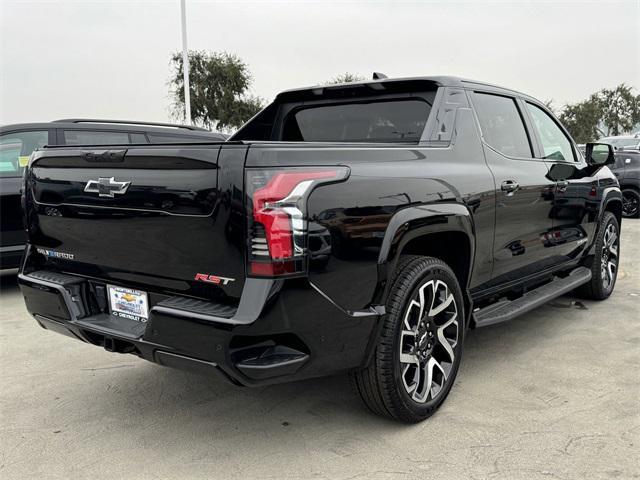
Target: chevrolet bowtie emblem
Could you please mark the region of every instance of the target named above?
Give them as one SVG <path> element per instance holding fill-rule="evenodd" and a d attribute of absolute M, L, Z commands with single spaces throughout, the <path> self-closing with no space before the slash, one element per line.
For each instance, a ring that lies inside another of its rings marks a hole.
<path fill-rule="evenodd" d="M 131 183 L 132 182 L 119 182 L 114 180 L 114 177 L 106 178 L 101 177 L 97 180 L 89 180 L 84 188 L 84 192 L 91 193 L 97 193 L 101 197 L 105 197 L 114 198 L 114 194 L 124 194 L 127 190 Z"/>

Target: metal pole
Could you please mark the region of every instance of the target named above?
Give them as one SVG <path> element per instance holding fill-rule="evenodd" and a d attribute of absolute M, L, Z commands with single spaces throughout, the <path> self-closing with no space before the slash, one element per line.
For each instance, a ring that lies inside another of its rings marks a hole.
<path fill-rule="evenodd" d="M 191 115 L 190 95 L 189 72 L 189 62 L 187 44 L 186 15 L 186 0 L 181 0 L 181 15 L 182 37 L 183 59 L 183 72 L 184 94 L 185 105 L 186 121 L 187 124 L 192 124 Z"/>

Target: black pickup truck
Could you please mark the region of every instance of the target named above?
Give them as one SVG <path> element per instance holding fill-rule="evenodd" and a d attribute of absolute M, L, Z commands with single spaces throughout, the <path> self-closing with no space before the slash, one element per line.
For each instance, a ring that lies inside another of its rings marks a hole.
<path fill-rule="evenodd" d="M 539 101 L 515 91 L 447 76 L 406 79 L 389 79 L 285 91 L 225 143 L 124 146 L 104 148 L 87 146 L 46 148 L 33 154 L 25 179 L 23 202 L 29 245 L 18 277 L 28 310 L 41 326 L 114 352 L 130 353 L 162 365 L 195 370 L 249 387 L 349 371 L 357 391 L 372 412 L 415 423 L 431 415 L 449 394 L 461 361 L 466 329 L 509 320 L 575 288 L 587 298 L 606 299 L 614 288 L 620 255 L 619 236 L 622 205 L 619 184 L 607 165 L 614 161 L 610 145 L 587 144 L 585 160 L 564 128 Z"/>

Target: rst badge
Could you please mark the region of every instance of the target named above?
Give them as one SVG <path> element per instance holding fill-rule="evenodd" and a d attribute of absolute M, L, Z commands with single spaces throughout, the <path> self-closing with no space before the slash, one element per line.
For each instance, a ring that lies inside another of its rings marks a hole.
<path fill-rule="evenodd" d="M 227 285 L 232 282 L 236 280 L 232 278 L 222 277 L 214 275 L 198 273 L 195 276 L 194 280 L 199 281 L 221 285 Z"/>
<path fill-rule="evenodd" d="M 89 180 L 84 188 L 84 192 L 91 193 L 97 193 L 101 197 L 105 197 L 114 198 L 115 194 L 125 194 L 131 183 L 130 181 L 122 181 L 124 182 L 115 181 L 114 177 L 101 177 L 97 180 Z"/>

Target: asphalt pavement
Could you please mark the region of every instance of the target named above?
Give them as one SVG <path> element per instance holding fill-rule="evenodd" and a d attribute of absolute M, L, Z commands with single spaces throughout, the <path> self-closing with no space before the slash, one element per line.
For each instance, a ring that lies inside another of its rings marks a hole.
<path fill-rule="evenodd" d="M 0 312 L 0 473 L 2 479 L 293 479 L 546 479 L 640 479 L 640 221 L 629 220 L 623 223 L 621 268 L 615 292 L 607 302 L 590 302 L 564 296 L 510 323 L 471 331 L 467 338 L 462 367 L 451 395 L 438 413 L 423 424 L 408 426 L 372 416 L 362 407 L 343 376 L 254 389 L 236 387 L 216 380 L 158 366 L 130 356 L 111 353 L 40 328 L 27 314 L 12 272 L 1 275 Z"/>

